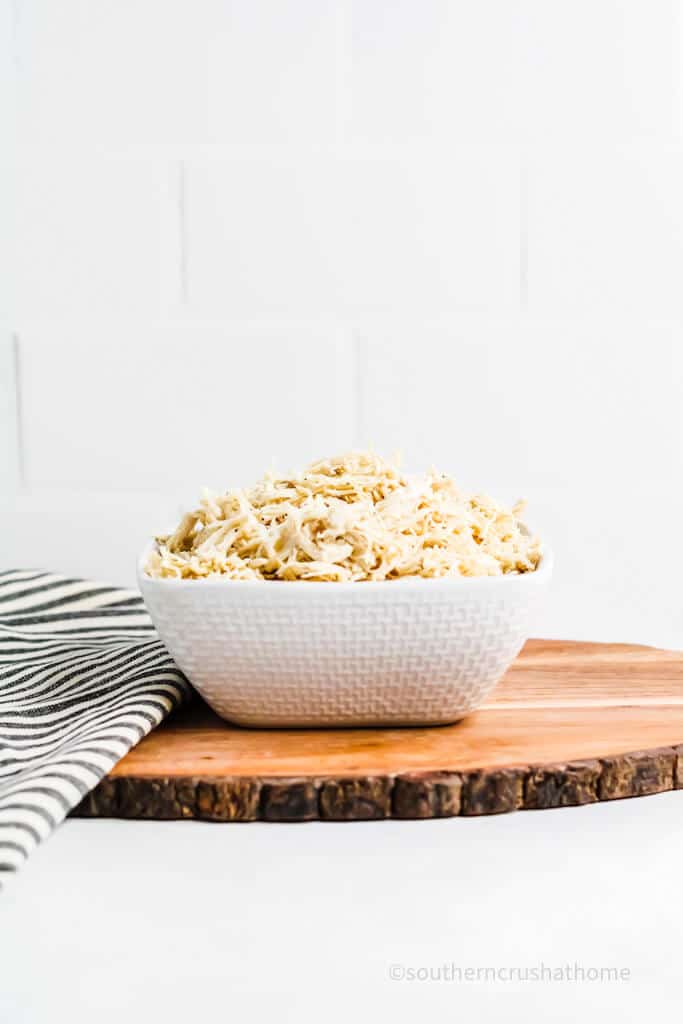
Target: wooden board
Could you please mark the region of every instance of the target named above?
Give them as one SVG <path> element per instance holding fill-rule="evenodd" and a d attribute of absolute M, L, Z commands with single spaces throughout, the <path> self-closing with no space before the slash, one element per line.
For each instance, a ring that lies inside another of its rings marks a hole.
<path fill-rule="evenodd" d="M 639 646 L 530 640 L 487 704 L 455 725 L 422 728 L 249 730 L 223 722 L 199 701 L 177 712 L 124 757 L 75 812 L 80 815 L 155 818 L 196 818 L 225 821 L 365 820 L 383 818 L 423 818 L 496 813 L 517 809 L 567 806 L 683 788 L 683 654 Z"/>

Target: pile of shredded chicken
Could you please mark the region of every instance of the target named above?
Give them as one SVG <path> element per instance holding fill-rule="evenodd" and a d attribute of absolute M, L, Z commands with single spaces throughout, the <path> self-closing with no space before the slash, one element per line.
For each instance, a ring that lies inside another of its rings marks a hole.
<path fill-rule="evenodd" d="M 280 478 L 268 475 L 251 490 L 234 490 L 218 495 L 205 491 L 199 507 L 185 515 L 173 534 L 158 537 L 145 569 L 153 577 L 200 578 L 217 575 L 239 580 L 375 581 L 412 577 L 430 578 L 516 574 L 536 570 L 540 557 L 540 545 L 519 520 L 523 504 L 507 509 L 484 495 L 463 495 L 449 477 L 433 472 L 421 477 L 404 476 L 397 467 L 373 453 L 357 452 L 314 463 L 299 475 Z"/>

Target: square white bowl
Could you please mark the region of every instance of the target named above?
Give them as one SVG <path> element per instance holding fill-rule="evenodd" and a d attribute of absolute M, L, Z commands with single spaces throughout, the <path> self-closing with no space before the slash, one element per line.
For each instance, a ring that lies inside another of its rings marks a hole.
<path fill-rule="evenodd" d="M 414 578 L 377 582 L 236 581 L 217 576 L 199 580 L 155 579 L 143 570 L 149 548 L 138 562 L 138 581 L 148 610 L 160 636 L 176 662 L 207 703 L 222 717 L 238 724 L 261 727 L 419 725 L 453 723 L 482 704 L 528 638 L 536 609 L 552 576 L 552 555 L 546 550 L 535 572 L 494 577 L 432 579 Z"/>

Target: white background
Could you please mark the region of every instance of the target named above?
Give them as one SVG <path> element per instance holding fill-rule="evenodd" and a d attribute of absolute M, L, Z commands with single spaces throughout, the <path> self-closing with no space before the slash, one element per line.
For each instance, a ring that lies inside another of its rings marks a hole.
<path fill-rule="evenodd" d="M 443 821 L 228 825 L 182 822 L 70 821 L 34 855 L 1 898 L 0 1019 L 9 1024 L 139 1024 L 157 1020 L 170 1024 L 335 1024 L 387 1022 L 394 1024 L 577 1024 L 631 1024 L 680 1018 L 680 867 L 683 844 L 681 792 L 575 808 Z M 397 982 L 389 979 L 391 964 L 439 969 L 444 963 L 464 967 L 533 968 L 549 966 L 615 967 L 630 973 L 625 982 Z"/>
<path fill-rule="evenodd" d="M 529 518 L 557 549 L 556 586 L 537 631 L 548 636 L 638 640 L 682 648 L 683 492 L 683 151 L 681 2 L 665 0 L 0 0 L 0 568 L 32 565 L 129 584 L 137 551 L 151 532 L 168 525 L 202 487 L 249 483 L 272 463 L 283 470 L 355 445 L 402 451 L 410 469 L 436 464 L 470 487 L 529 501 Z M 295 826 L 69 822 L 32 859 L 6 894 L 0 958 L 0 1017 L 15 1024 L 212 1020 L 451 1021 L 645 1020 L 676 994 L 680 930 L 680 793 L 638 801 L 478 820 Z M 582 962 L 631 968 L 629 986 L 411 988 L 386 981 L 389 962 L 435 965 L 445 961 L 476 965 Z"/>
<path fill-rule="evenodd" d="M 683 563 L 678 535 L 683 517 L 683 154 L 681 4 L 675 0 L 401 0 L 95 0 L 0 0 L 0 121 L 3 156 L 0 185 L 0 564 L 41 567 L 123 583 L 132 583 L 135 555 L 151 532 L 168 527 L 202 488 L 250 483 L 270 466 L 286 470 L 355 445 L 402 452 L 410 470 L 435 464 L 470 488 L 529 502 L 528 518 L 556 547 L 556 587 L 537 631 L 559 637 L 614 638 L 683 647 L 683 624 L 677 582 Z"/>

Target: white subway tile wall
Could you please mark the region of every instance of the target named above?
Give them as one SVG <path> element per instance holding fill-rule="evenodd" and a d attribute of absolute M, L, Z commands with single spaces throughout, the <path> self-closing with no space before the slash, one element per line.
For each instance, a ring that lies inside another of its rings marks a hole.
<path fill-rule="evenodd" d="M 0 133 L 5 142 L 9 140 L 14 129 L 14 119 L 15 95 L 14 91 L 15 77 L 13 39 L 13 28 L 14 24 L 12 4 L 4 3 L 0 5 Z"/>
<path fill-rule="evenodd" d="M 409 469 L 436 464 L 471 487 L 529 501 L 529 520 L 554 542 L 558 580 L 538 630 L 548 635 L 642 640 L 683 647 L 683 612 L 678 592 L 683 556 L 668 541 L 683 518 L 683 72 L 680 0 L 480 0 L 198 0 L 0 1 L 0 568 L 26 563 L 130 584 L 137 552 L 149 534 L 168 525 L 203 487 L 249 482 L 270 466 L 288 469 L 321 455 L 361 444 L 402 453 Z"/>
<path fill-rule="evenodd" d="M 271 465 L 294 470 L 314 452 L 336 451 L 348 444 L 355 428 L 355 351 L 338 331 L 298 326 L 291 328 L 202 328 L 98 329 L 96 343 L 91 330 L 63 330 L 44 326 L 27 330 L 22 339 L 22 404 L 26 450 L 25 474 L 28 488 L 70 487 L 103 490 L 159 491 L 197 499 L 203 485 L 215 489 L 241 485 Z"/>
<path fill-rule="evenodd" d="M 69 159 L 60 147 L 58 153 L 22 154 L 12 166 L 14 177 L 11 235 L 13 240 L 9 276 L 18 325 L 34 319 L 94 315 L 107 317 L 161 317 L 176 299 L 181 263 L 175 221 L 178 217 L 177 168 L 134 159 L 88 158 Z"/>
<path fill-rule="evenodd" d="M 18 8 L 16 47 L 19 65 L 18 109 L 21 137 L 29 143 L 138 145 L 330 141 L 336 136 L 338 6 L 335 0 L 196 0 L 95 0 L 94 4 L 75 0 L 11 0 Z"/>
<path fill-rule="evenodd" d="M 363 432 L 380 449 L 400 448 L 410 469 L 435 464 L 462 480 L 468 488 L 504 491 L 509 498 L 520 498 L 519 488 L 552 486 L 577 491 L 601 488 L 608 473 L 618 498 L 618 482 L 629 480 L 645 488 L 669 477 L 672 466 L 683 466 L 683 346 L 679 324 L 521 319 L 508 319 L 484 326 L 472 323 L 451 327 L 364 331 L 361 352 L 363 383 L 359 416 Z"/>
<path fill-rule="evenodd" d="M 12 166 L 8 161 L 4 161 L 0 154 L 0 330 L 6 328 L 10 333 L 12 323 L 16 322 L 14 314 L 16 304 L 11 281 L 13 246 L 10 227 L 13 220 L 13 209 L 15 189 L 15 180 Z M 7 132 L 7 137 L 11 137 L 11 132 Z"/>
<path fill-rule="evenodd" d="M 520 37 L 521 77 L 525 84 L 522 131 L 529 139 L 541 142 L 571 138 L 580 147 L 621 140 L 668 138 L 680 132 L 680 0 L 659 0 L 651 4 L 644 0 L 523 0 L 507 7 L 521 8 L 517 23 Z"/>
<path fill-rule="evenodd" d="M 199 316 L 224 316 L 236 318 L 333 314 L 343 302 L 347 251 L 342 247 L 343 215 L 341 204 L 345 185 L 338 162 L 331 157 L 308 152 L 306 156 L 274 152 L 263 157 L 234 157 L 231 161 L 187 164 L 184 182 L 184 206 L 187 294 L 190 309 Z"/>
<path fill-rule="evenodd" d="M 349 312 L 414 313 L 448 313 L 467 310 L 519 309 L 520 259 L 520 168 L 517 154 L 498 149 L 435 151 L 416 146 L 405 152 L 367 155 L 347 161 L 343 176 L 347 184 L 342 200 L 347 228 L 345 279 Z"/>
<path fill-rule="evenodd" d="M 19 418 L 17 387 L 17 346 L 14 338 L 0 328 L 0 500 L 3 496 L 16 495 L 21 484 Z"/>
<path fill-rule="evenodd" d="M 538 141 L 571 137 L 583 141 L 668 137 L 679 130 L 679 3 L 675 0 L 659 0 L 654 5 L 641 0 L 543 0 L 398 0 L 390 4 L 352 0 L 350 38 L 353 131 L 360 138 L 405 140 L 435 138 L 459 143 L 464 137 L 489 143 L 494 139 Z"/>
<path fill-rule="evenodd" d="M 190 308 L 196 316 L 252 317 L 274 315 L 346 317 L 369 312 L 393 313 L 397 310 L 452 312 L 463 309 L 518 309 L 520 264 L 520 174 L 518 157 L 499 150 L 460 152 L 345 154 L 273 155 L 187 165 L 184 180 L 184 204 L 187 289 Z"/>
<path fill-rule="evenodd" d="M 587 150 L 537 158 L 529 175 L 528 225 L 529 301 L 531 310 L 564 313 L 622 310 L 661 316 L 683 314 L 683 149 L 679 147 L 639 146 L 608 153 Z"/>

